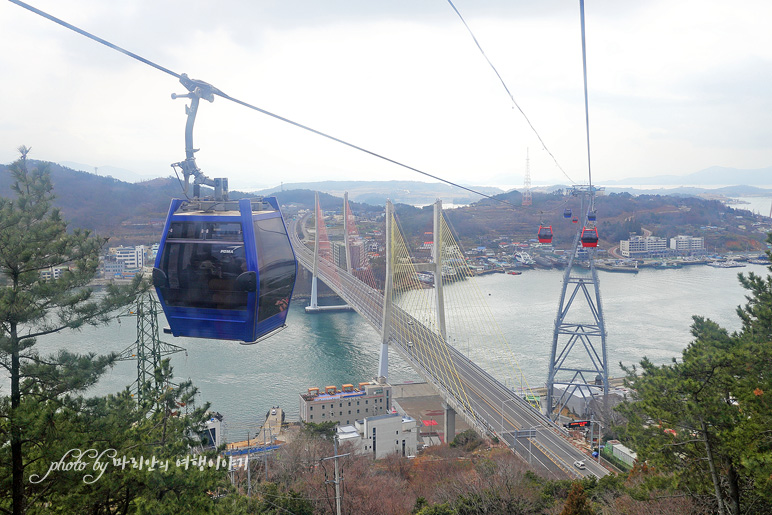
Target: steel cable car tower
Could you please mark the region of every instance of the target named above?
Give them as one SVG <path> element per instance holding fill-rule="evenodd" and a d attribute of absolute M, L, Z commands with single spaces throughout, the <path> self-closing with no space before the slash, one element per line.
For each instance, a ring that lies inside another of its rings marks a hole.
<path fill-rule="evenodd" d="M 588 410 L 593 399 L 602 396 L 605 405 L 609 389 L 608 378 L 608 360 L 606 342 L 606 331 L 597 272 L 594 263 L 595 249 L 598 241 L 595 206 L 596 189 L 592 184 L 590 160 L 589 116 L 587 86 L 584 8 L 584 1 L 580 0 L 581 29 L 588 159 L 589 186 L 574 186 L 569 192 L 580 199 L 580 213 L 584 223 L 578 227 L 573 241 L 571 254 L 565 271 L 553 335 L 547 384 L 546 415 L 557 422 L 569 400 L 579 397 L 584 401 L 584 410 Z M 574 274 L 573 269 L 575 262 L 585 254 L 590 273 Z M 585 309 L 580 312 L 578 307 L 572 315 L 571 310 L 575 303 L 586 303 Z M 563 387 L 558 396 L 557 387 Z"/>
<path fill-rule="evenodd" d="M 117 360 L 122 361 L 137 360 L 137 381 L 130 386 L 138 403 L 142 405 L 144 385 L 149 384 L 154 391 L 159 392 L 165 385 L 159 384 L 156 370 L 161 364 L 162 357 L 181 352 L 188 352 L 182 347 L 161 341 L 159 337 L 158 316 L 158 302 L 150 291 L 137 298 L 135 308 L 121 315 L 121 317 L 136 316 L 136 342 L 122 351 Z"/>

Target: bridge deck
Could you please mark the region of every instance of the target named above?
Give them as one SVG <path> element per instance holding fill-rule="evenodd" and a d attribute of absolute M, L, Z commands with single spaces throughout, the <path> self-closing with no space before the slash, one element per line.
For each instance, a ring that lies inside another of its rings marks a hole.
<path fill-rule="evenodd" d="M 585 452 L 573 446 L 567 437 L 567 433 L 497 380 L 463 355 L 418 320 L 394 306 L 393 320 L 399 321 L 399 330 L 391 332 L 390 345 L 437 390 L 445 402 L 468 422 L 479 430 L 499 437 L 537 469 L 542 469 L 554 477 L 579 477 L 593 474 L 600 477 L 609 473 L 605 468 L 591 460 Z M 319 259 L 318 276 L 369 323 L 380 335 L 383 322 L 383 294 L 325 260 Z M 298 236 L 297 220 L 288 226 L 291 241 L 300 265 L 312 271 L 314 255 Z M 574 461 L 585 461 L 586 469 L 580 470 L 574 467 Z M 412 342 L 423 342 L 420 346 Z"/>

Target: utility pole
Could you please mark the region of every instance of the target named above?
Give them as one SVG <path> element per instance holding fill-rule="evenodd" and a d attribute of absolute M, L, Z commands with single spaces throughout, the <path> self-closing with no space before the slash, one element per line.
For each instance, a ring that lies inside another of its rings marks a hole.
<path fill-rule="evenodd" d="M 250 459 L 249 461 L 250 453 L 248 449 L 247 452 L 247 497 L 251 497 L 251 486 L 252 488 L 251 479 L 251 468 Z"/>
<path fill-rule="evenodd" d="M 339 470 L 339 458 L 347 456 L 351 453 L 349 453 L 338 455 L 338 439 L 337 434 L 334 438 L 334 456 L 320 459 L 323 461 L 334 459 L 334 471 L 335 477 L 334 481 L 325 481 L 326 484 L 331 482 L 335 484 L 336 500 L 336 514 L 341 515 L 341 501 L 340 486 L 343 480 Z"/>

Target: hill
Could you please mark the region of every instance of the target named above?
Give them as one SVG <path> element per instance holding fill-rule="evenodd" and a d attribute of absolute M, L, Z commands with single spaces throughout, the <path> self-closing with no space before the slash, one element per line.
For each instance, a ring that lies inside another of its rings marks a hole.
<path fill-rule="evenodd" d="M 128 244 L 149 244 L 158 241 L 171 199 L 182 195 L 177 178 L 171 177 L 135 183 L 126 183 L 113 178 L 75 170 L 51 163 L 51 172 L 57 198 L 55 202 L 72 227 L 82 227 L 111 238 L 111 245 Z M 753 226 L 758 221 L 750 212 L 731 208 L 717 200 L 681 195 L 632 195 L 628 193 L 613 193 L 596 199 L 601 247 L 612 247 L 633 232 L 641 233 L 644 228 L 653 231 L 655 236 L 670 237 L 680 234 L 705 236 L 707 245 L 718 250 L 760 248 L 767 226 Z M 459 239 L 465 246 L 487 245 L 499 239 L 525 241 L 534 238 L 540 224 L 552 225 L 557 241 L 570 242 L 577 226 L 562 216 L 568 206 L 578 215 L 580 207 L 575 199 L 568 199 L 558 190 L 550 193 L 533 192 L 533 206 L 522 206 L 522 195 L 518 190 L 500 194 L 496 197 L 510 204 L 503 204 L 487 199 L 445 212 Z M 405 236 L 418 242 L 425 232 L 432 230 L 431 207 L 419 208 L 405 203 L 396 205 Z M 314 191 L 310 189 L 289 189 L 285 184 L 285 190 L 273 192 L 287 213 L 313 208 Z M 341 211 L 342 194 L 319 193 L 322 208 L 329 211 Z M 420 190 L 437 192 L 438 184 L 387 181 L 387 187 L 407 186 L 414 192 Z M 11 177 L 5 165 L 0 165 L 0 196 L 9 197 Z M 352 201 L 352 210 L 357 213 L 377 214 L 382 212 L 382 206 Z M 329 181 L 318 185 L 328 184 L 334 193 L 347 185 L 356 191 L 358 182 Z M 360 191 L 380 186 L 382 192 L 387 191 L 383 181 L 370 181 L 363 184 Z M 253 194 L 232 191 L 231 198 L 249 197 Z"/>
<path fill-rule="evenodd" d="M 335 196 L 342 197 L 345 191 L 349 193 L 349 200 L 375 205 L 384 206 L 387 199 L 395 203 L 402 203 L 412 205 L 427 205 L 439 198 L 445 203 L 456 204 L 469 204 L 478 200 L 479 196 L 445 183 L 437 182 L 430 183 L 417 181 L 321 181 L 319 182 L 295 183 L 284 184 L 280 187 L 254 192 L 263 195 L 270 195 L 293 189 L 303 189 L 326 192 Z M 480 186 L 470 186 L 468 187 L 489 195 L 504 193 L 500 188 Z"/>

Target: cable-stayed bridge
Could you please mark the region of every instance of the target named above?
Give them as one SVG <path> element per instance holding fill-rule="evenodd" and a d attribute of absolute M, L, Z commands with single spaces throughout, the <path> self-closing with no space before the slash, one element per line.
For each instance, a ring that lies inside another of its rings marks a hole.
<path fill-rule="evenodd" d="M 459 415 L 480 432 L 499 437 L 538 470 L 554 477 L 603 476 L 608 471 L 570 443 L 567 433 L 542 413 L 532 396 L 518 395 L 448 343 L 448 331 L 460 324 L 490 341 L 495 322 L 487 319 L 480 306 L 484 303 L 473 294 L 466 294 L 468 307 L 446 311 L 444 296 L 459 288 L 445 289 L 442 284 L 452 281 L 474 283 L 452 235 L 444 219 L 440 203 L 435 204 L 432 263 L 417 263 L 409 255 L 390 203 L 386 207 L 386 275 L 382 289 L 378 289 L 363 252 L 353 260 L 351 248 L 356 245 L 356 229 L 346 201 L 344 211 L 345 259 L 335 262 L 321 210 L 317 204 L 314 230 L 305 227 L 311 216 L 292 221 L 289 226 L 290 238 L 299 263 L 326 284 L 381 335 L 381 358 L 378 375 L 384 382 L 388 375 L 388 346 L 392 348 L 438 391 L 444 402 L 446 414 L 446 435 L 454 434 L 454 415 Z M 427 273 L 434 276 L 434 287 L 425 287 Z M 579 469 L 573 465 L 577 461 L 584 461 L 586 469 Z M 308 241 L 312 231 L 315 240 Z M 469 314 L 478 321 L 470 321 Z M 312 293 L 317 291 L 314 283 Z"/>

